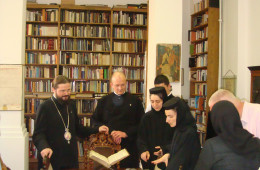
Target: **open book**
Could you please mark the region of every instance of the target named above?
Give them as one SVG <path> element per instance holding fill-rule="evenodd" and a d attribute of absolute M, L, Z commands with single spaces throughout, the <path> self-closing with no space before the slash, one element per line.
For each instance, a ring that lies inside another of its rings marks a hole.
<path fill-rule="evenodd" d="M 113 165 L 120 161 L 129 156 L 129 154 L 127 150 L 126 149 L 122 149 L 122 150 L 108 157 L 108 158 L 92 150 L 91 150 L 89 154 L 89 158 L 90 158 L 106 167 L 106 168 L 110 168 Z"/>

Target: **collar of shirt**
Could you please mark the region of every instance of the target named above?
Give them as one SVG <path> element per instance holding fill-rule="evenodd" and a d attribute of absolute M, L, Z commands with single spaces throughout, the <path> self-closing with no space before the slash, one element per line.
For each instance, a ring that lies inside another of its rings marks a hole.
<path fill-rule="evenodd" d="M 126 93 L 124 92 L 123 94 L 119 95 L 114 92 L 115 95 L 120 96 L 124 95 Z"/>

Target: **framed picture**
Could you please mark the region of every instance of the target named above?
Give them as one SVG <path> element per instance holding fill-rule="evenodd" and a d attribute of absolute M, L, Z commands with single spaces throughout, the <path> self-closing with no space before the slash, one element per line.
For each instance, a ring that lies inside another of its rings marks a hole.
<path fill-rule="evenodd" d="M 231 92 L 235 95 L 236 95 L 236 75 L 232 72 L 233 71 L 229 69 L 226 73 L 222 78 L 222 88 L 230 91 Z"/>
<path fill-rule="evenodd" d="M 180 80 L 180 63 L 181 49 L 181 45 L 179 44 L 157 44 L 157 48 L 156 65 L 156 75 L 162 74 L 166 75 L 169 79 L 170 82 L 179 82 Z"/>

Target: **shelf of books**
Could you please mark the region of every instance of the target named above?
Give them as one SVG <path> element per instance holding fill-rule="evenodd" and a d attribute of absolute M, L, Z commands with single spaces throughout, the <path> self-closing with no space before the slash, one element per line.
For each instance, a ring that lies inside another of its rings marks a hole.
<path fill-rule="evenodd" d="M 113 8 L 112 11 L 113 18 L 112 23 L 112 43 L 113 41 L 112 48 L 113 46 L 112 53 L 112 72 L 119 70 L 125 73 L 127 80 L 127 91 L 134 94 L 138 95 L 142 99 L 144 99 L 142 95 L 144 91 L 143 87 L 144 83 L 144 73 L 145 57 L 147 34 L 147 9 L 139 9 L 117 8 Z"/>
<path fill-rule="evenodd" d="M 194 12 L 191 16 L 191 20 L 190 43 L 191 41 L 190 50 L 189 66 L 190 68 L 190 103 L 191 111 L 197 122 L 198 133 L 199 133 L 201 143 L 202 147 L 206 138 L 208 114 L 209 110 L 207 103 L 208 103 L 208 98 L 217 90 L 218 86 L 218 57 L 219 35 L 218 16 L 219 12 L 218 5 L 218 1 L 208 0 L 199 0 L 194 6 Z"/>
<path fill-rule="evenodd" d="M 79 117 L 84 126 L 90 126 L 90 118 L 97 104 L 98 99 L 112 91 L 110 88 L 110 79 L 112 74 L 115 70 L 119 70 L 125 73 L 127 80 L 127 91 L 138 96 L 143 99 L 144 95 L 145 70 L 144 72 L 146 59 L 145 57 L 147 42 L 147 9 L 140 9 L 135 6 L 120 6 L 120 8 L 101 7 L 97 6 L 61 5 L 53 5 L 27 4 L 26 30 L 25 69 L 25 95 L 24 102 L 25 120 L 27 128 L 31 136 L 33 132 L 35 115 L 38 106 L 52 95 L 51 86 L 53 78 L 57 75 L 66 75 L 71 81 L 72 92 L 71 99 L 75 100 Z M 35 159 L 37 153 L 30 138 L 30 158 Z"/>

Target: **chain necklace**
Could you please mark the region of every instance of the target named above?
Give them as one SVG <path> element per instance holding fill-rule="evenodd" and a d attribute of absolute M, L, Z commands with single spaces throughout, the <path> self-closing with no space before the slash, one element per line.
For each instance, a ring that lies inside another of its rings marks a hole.
<path fill-rule="evenodd" d="M 51 99 L 53 102 L 61 118 L 65 128 L 64 138 L 68 141 L 68 144 L 70 144 L 71 134 L 69 131 L 69 118 L 68 105 L 67 108 L 68 119 L 67 128 L 66 126 L 62 116 L 57 106 L 52 97 L 51 98 Z"/>

